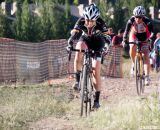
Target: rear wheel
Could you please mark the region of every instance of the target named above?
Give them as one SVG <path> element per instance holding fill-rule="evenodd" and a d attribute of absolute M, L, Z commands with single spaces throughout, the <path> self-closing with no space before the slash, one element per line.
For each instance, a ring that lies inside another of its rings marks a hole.
<path fill-rule="evenodd" d="M 88 112 L 90 113 L 92 110 L 92 106 L 94 102 L 94 97 L 93 84 L 91 77 L 91 75 L 89 75 L 88 82 L 88 92 L 89 90 L 88 97 L 89 107 Z"/>

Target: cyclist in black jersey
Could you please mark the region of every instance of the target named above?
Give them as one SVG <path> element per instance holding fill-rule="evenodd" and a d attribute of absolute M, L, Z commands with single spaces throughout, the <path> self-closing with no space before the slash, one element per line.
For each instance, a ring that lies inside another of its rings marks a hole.
<path fill-rule="evenodd" d="M 71 31 L 71 35 L 69 39 L 68 40 L 68 48 L 67 46 L 68 51 L 72 49 L 74 41 L 80 33 L 82 33 L 77 44 L 76 45 L 76 49 L 84 49 L 88 48 L 93 50 L 96 51 L 102 51 L 105 47 L 106 40 L 109 42 L 111 40 L 109 36 L 105 39 L 104 35 L 101 34 L 107 34 L 107 27 L 104 21 L 100 18 L 100 14 L 99 10 L 95 4 L 91 4 L 83 9 L 83 17 L 79 18 L 75 25 L 73 30 Z M 95 90 L 96 90 L 95 94 L 95 98 L 93 107 L 95 108 L 99 108 L 100 107 L 99 100 L 101 88 L 101 79 L 100 75 L 101 65 L 101 55 L 100 53 L 96 53 L 93 59 L 93 64 L 92 62 L 93 70 L 93 75 Z M 74 82 L 73 88 L 76 90 L 78 90 L 79 86 L 80 75 L 82 64 L 81 65 L 82 61 L 83 53 L 79 52 L 76 52 L 75 57 L 74 63 L 75 79 L 75 84 Z"/>

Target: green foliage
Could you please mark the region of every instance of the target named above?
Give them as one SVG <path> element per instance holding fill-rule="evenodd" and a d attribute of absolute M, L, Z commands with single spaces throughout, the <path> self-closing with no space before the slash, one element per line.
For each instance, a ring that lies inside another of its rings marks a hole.
<path fill-rule="evenodd" d="M 0 37 L 13 38 L 14 38 L 14 33 L 12 21 L 9 19 L 7 19 L 7 16 L 3 15 L 2 16 L 2 11 L 0 11 Z"/>
<path fill-rule="evenodd" d="M 37 22 L 38 24 L 37 17 L 33 14 L 34 13 L 30 11 L 28 2 L 27 1 L 28 0 L 24 0 L 26 1 L 23 3 L 22 9 L 21 20 L 21 27 L 22 25 L 21 30 L 22 30 L 21 33 L 22 36 L 24 41 L 31 41 L 33 42 L 37 40 L 36 38 L 37 34 L 38 31 L 36 30 L 38 29 L 37 26 L 38 25 Z"/>
<path fill-rule="evenodd" d="M 74 3 L 76 5 L 78 5 L 79 1 L 78 0 L 74 0 L 73 4 Z"/>
<path fill-rule="evenodd" d="M 16 0 L 5 0 L 8 2 L 16 1 L 18 3 L 17 6 L 18 9 L 16 13 L 16 20 L 14 21 L 8 20 L 7 16 L 1 15 L 0 18 L 0 36 L 5 37 L 14 38 L 18 40 L 37 42 L 38 41 L 42 41 L 51 39 L 68 38 L 71 27 L 73 27 L 73 16 L 71 16 L 70 11 L 70 0 Z M 135 1 L 127 0 L 96 0 L 95 2 L 99 8 L 100 10 L 102 19 L 105 21 L 108 26 L 113 28 L 115 33 L 117 33 L 118 29 L 121 28 L 125 28 L 126 23 L 129 18 L 133 15 L 132 13 L 135 6 L 142 5 L 146 8 L 147 12 L 147 16 L 149 16 L 149 6 L 155 6 L 156 8 L 160 7 L 160 2 L 156 0 L 133 0 Z M 30 10 L 29 12 L 29 3 L 33 3 L 36 4 L 36 8 L 39 12 L 39 15 Z M 158 28 L 159 27 L 158 25 L 154 25 L 156 31 L 160 31 Z M 76 6 L 78 2 L 79 1 L 75 0 L 73 2 Z M 62 4 L 66 7 L 64 8 L 63 8 L 58 5 Z"/>
<path fill-rule="evenodd" d="M 111 2 L 102 1 L 98 1 L 97 4 L 100 10 L 101 14 L 101 16 L 108 26 L 113 28 L 116 33 L 119 30 L 117 29 L 124 28 L 125 26 L 125 22 L 126 18 L 124 14 L 125 14 L 125 10 L 123 8 L 122 10 L 123 4 L 121 1 L 117 1 L 114 5 L 114 7 Z"/>
<path fill-rule="evenodd" d="M 14 1 L 12 0 L 5 0 L 6 3 L 10 3 Z"/>
<path fill-rule="evenodd" d="M 6 33 L 6 31 L 7 27 L 5 26 L 6 22 L 6 19 L 4 15 L 2 15 L 0 17 L 0 37 L 5 37 Z M 2 14 L 2 10 L 1 13 Z"/>
<path fill-rule="evenodd" d="M 124 13 L 125 15 L 125 11 L 126 10 L 122 9 L 123 5 L 123 3 L 119 1 L 115 4 L 114 9 L 114 13 L 113 11 L 114 16 L 112 22 L 110 26 L 111 26 L 117 33 L 120 28 L 125 28 L 125 21 L 126 19 Z"/>

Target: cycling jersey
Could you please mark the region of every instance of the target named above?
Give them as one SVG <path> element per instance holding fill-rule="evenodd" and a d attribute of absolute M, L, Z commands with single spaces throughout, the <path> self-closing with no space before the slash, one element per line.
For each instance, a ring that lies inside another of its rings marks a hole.
<path fill-rule="evenodd" d="M 96 21 L 95 27 L 94 25 L 92 28 L 87 28 L 87 26 L 85 26 L 85 20 L 82 16 L 82 18 L 79 18 L 74 27 L 75 30 L 78 30 L 78 33 L 73 33 L 75 34 L 70 37 L 73 40 L 75 40 L 77 37 L 79 33 L 83 33 L 82 34 L 79 39 L 79 41 L 84 41 L 86 43 L 87 47 L 93 50 L 98 51 L 102 50 L 102 49 L 104 46 L 106 41 L 105 40 L 104 36 L 100 34 L 104 33 L 102 32 L 107 32 L 107 27 L 104 21 L 100 18 L 99 17 Z"/>
<path fill-rule="evenodd" d="M 135 22 L 135 17 L 133 16 L 128 20 L 124 34 L 123 39 L 127 39 L 128 33 L 129 35 L 129 42 L 134 42 L 135 40 L 142 41 L 146 41 L 149 37 L 150 39 L 151 34 L 153 31 L 153 27 L 152 22 L 148 19 L 150 18 L 144 17 L 142 17 L 142 21 L 144 22 L 139 23 L 139 24 Z"/>
<path fill-rule="evenodd" d="M 96 21 L 96 25 L 91 28 L 90 29 L 85 26 L 85 20 L 82 16 L 82 18 L 79 18 L 74 27 L 74 29 L 76 29 L 81 31 L 84 33 L 82 35 L 90 36 L 96 34 L 100 32 L 107 32 L 107 27 L 104 21 L 100 18 L 99 17 Z"/>

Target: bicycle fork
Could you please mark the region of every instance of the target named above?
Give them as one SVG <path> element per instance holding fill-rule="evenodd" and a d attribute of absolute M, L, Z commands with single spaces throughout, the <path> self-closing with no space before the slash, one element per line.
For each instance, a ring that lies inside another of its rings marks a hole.
<path fill-rule="evenodd" d="M 137 75 L 141 78 L 143 78 L 144 72 L 144 68 L 143 64 L 144 66 L 143 59 L 143 54 L 138 53 L 137 55 L 136 55 L 139 62 L 139 68 L 140 66 L 139 71 L 139 75 Z"/>

